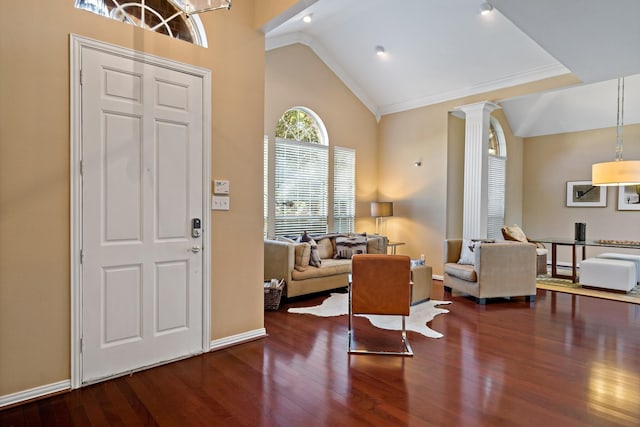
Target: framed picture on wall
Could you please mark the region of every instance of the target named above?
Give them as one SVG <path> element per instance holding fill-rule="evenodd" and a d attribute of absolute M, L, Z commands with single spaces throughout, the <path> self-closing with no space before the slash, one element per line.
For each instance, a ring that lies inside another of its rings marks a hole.
<path fill-rule="evenodd" d="M 601 186 L 593 186 L 591 181 L 567 181 L 566 198 L 566 207 L 606 207 L 607 201 L 607 187 Z"/>
<path fill-rule="evenodd" d="M 640 185 L 629 185 L 625 186 L 618 186 L 618 210 L 640 210 Z"/>

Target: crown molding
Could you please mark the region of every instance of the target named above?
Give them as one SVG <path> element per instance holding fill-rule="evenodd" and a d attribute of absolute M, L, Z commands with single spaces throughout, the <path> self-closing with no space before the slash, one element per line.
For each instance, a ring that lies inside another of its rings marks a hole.
<path fill-rule="evenodd" d="M 509 75 L 499 79 L 493 80 L 451 91 L 441 93 L 430 96 L 404 102 L 385 105 L 379 107 L 380 114 L 385 115 L 410 110 L 448 101 L 464 98 L 470 96 L 502 89 L 562 75 L 571 72 L 567 68 L 559 64 L 553 64 L 546 66 L 540 67 L 520 73 Z"/>

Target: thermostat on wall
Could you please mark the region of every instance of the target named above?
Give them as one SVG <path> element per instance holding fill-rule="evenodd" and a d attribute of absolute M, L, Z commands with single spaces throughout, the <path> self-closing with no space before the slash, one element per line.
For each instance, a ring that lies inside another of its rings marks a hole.
<path fill-rule="evenodd" d="M 230 185 L 229 180 L 214 180 L 214 194 L 229 194 L 229 189 Z"/>

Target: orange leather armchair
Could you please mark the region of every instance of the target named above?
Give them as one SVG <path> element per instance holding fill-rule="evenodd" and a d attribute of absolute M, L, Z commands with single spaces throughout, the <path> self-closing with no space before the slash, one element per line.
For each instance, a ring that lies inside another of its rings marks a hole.
<path fill-rule="evenodd" d="M 349 353 L 385 354 L 410 356 L 414 354 L 406 338 L 405 316 L 410 314 L 411 294 L 411 280 L 410 257 L 402 255 L 362 254 L 352 256 L 352 281 L 349 287 Z M 393 315 L 402 316 L 402 326 L 401 337 L 404 351 L 376 351 L 355 349 L 353 343 L 353 316 L 358 314 Z"/>

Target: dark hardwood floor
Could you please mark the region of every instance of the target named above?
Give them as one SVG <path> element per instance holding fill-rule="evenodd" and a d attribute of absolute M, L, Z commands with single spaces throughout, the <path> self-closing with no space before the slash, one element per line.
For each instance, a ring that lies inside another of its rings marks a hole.
<path fill-rule="evenodd" d="M 536 302 L 530 305 L 524 299 L 492 301 L 483 307 L 464 297 L 443 293 L 442 282 L 434 281 L 433 299 L 453 301 L 449 313 L 436 317 L 428 326 L 444 334 L 442 339 L 432 339 L 408 332 L 415 356 L 411 358 L 347 354 L 347 316 L 328 318 L 287 314 L 286 307 L 316 305 L 325 297 L 320 296 L 283 305 L 278 312 L 265 312 L 265 324 L 269 337 L 0 411 L 0 426 L 138 426 L 234 425 L 245 426 L 530 426 L 640 426 L 640 305 L 538 291 Z M 370 339 L 362 323 L 359 338 Z"/>

